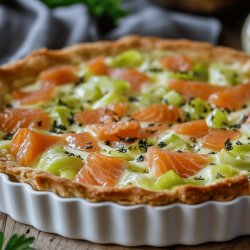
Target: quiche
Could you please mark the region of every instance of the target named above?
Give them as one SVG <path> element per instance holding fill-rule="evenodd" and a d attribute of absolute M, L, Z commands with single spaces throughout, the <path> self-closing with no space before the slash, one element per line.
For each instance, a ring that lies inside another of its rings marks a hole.
<path fill-rule="evenodd" d="M 54 192 L 62 197 L 77 197 L 96 202 L 111 201 L 123 204 L 141 204 L 164 205 L 177 202 L 195 204 L 209 200 L 226 201 L 241 195 L 249 195 L 250 157 L 250 57 L 240 52 L 230 49 L 212 46 L 208 44 L 183 40 L 167 40 L 158 38 L 130 36 L 114 41 L 82 44 L 60 50 L 50 50 L 44 49 L 34 52 L 25 59 L 0 67 L 1 99 L 0 122 L 0 171 L 10 176 L 12 180 L 30 184 L 36 190 Z"/>

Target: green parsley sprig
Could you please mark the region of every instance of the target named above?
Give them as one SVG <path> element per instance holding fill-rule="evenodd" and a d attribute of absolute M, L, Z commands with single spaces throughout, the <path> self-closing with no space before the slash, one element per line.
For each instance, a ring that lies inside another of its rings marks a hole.
<path fill-rule="evenodd" d="M 126 11 L 123 10 L 121 6 L 121 0 L 40 0 L 47 5 L 52 8 L 60 6 L 67 6 L 78 3 L 85 4 L 87 7 L 91 15 L 98 21 L 102 20 L 104 17 L 109 19 L 112 24 L 112 25 L 116 25 L 119 19 L 124 16 L 126 15 Z"/>
<path fill-rule="evenodd" d="M 11 237 L 7 243 L 5 247 L 6 248 L 3 248 L 4 242 L 4 235 L 1 231 L 0 233 L 0 250 L 35 250 L 35 248 L 31 247 L 31 245 L 33 242 L 34 241 L 34 237 L 27 237 L 24 235 L 17 235 L 15 234 L 11 236 Z"/>

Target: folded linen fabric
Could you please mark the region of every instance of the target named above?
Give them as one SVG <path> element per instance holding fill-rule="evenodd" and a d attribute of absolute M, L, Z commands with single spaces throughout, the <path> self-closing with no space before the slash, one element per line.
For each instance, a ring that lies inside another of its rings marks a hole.
<path fill-rule="evenodd" d="M 207 41 L 213 43 L 217 42 L 221 29 L 221 24 L 217 19 L 205 17 L 200 17 L 176 12 L 162 9 L 148 0 L 123 0 L 123 7 L 130 13 L 125 17 L 121 18 L 117 26 L 113 29 L 105 33 L 101 32 L 96 23 L 90 15 L 85 5 L 81 4 L 76 4 L 66 7 L 59 7 L 50 9 L 39 0 L 10 0 L 2 1 L 0 5 L 0 30 L 1 34 L 0 45 L 0 64 L 18 59 L 24 56 L 33 50 L 43 47 L 54 49 L 77 43 L 89 41 L 94 41 L 102 39 L 115 39 L 128 34 L 151 35 L 155 35 L 166 38 L 187 38 L 195 40 Z"/>

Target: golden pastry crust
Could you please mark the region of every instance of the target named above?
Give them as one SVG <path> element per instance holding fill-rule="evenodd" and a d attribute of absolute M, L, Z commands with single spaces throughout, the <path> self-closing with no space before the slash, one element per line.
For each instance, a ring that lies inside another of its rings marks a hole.
<path fill-rule="evenodd" d="M 97 202 L 104 201 L 112 201 L 124 204 L 140 204 L 163 205 L 178 202 L 190 204 L 195 204 L 209 200 L 226 201 L 230 200 L 238 196 L 249 194 L 249 184 L 247 176 L 238 176 L 224 180 L 212 185 L 204 186 L 185 185 L 173 190 L 155 191 L 151 191 L 132 186 L 123 188 L 113 187 L 96 187 L 80 184 L 70 180 L 52 175 L 46 172 L 20 166 L 12 160 L 14 159 L 3 150 L 0 154 L 0 172 L 1 172 L 13 177 L 21 182 L 29 183 L 34 189 L 42 191 L 52 191 L 63 197 L 76 197 L 85 198 L 91 201 Z M 24 59 L 18 61 L 1 67 L 0 70 L 0 88 L 2 95 L 13 89 L 17 89 L 32 83 L 41 71 L 54 66 L 66 64 L 76 64 L 100 55 L 114 55 L 130 48 L 136 48 L 142 51 L 161 50 L 169 50 L 174 52 L 187 54 L 191 56 L 196 60 L 200 60 L 204 62 L 239 62 L 245 65 L 250 65 L 250 56 L 236 50 L 219 47 L 213 47 L 207 43 L 193 42 L 185 40 L 168 40 L 152 37 L 145 37 L 131 36 L 112 42 L 102 42 L 81 44 L 60 50 L 51 50 L 43 49 L 32 53 Z"/>
<path fill-rule="evenodd" d="M 180 202 L 188 204 L 195 204 L 210 200 L 223 201 L 227 201 L 242 195 L 247 195 L 249 192 L 249 183 L 247 177 L 242 175 L 227 179 L 224 180 L 216 184 L 205 186 L 184 185 L 173 190 L 155 191 L 151 191 L 136 187 L 133 186 L 121 188 L 115 187 L 103 187 L 89 186 L 72 181 L 68 179 L 55 176 L 46 172 L 25 167 L 18 166 L 16 163 L 10 160 L 5 160 L 1 156 L 0 163 L 0 172 L 5 173 L 19 181 L 30 184 L 35 189 L 41 191 L 51 191 L 62 197 L 75 197 L 88 199 L 88 200 L 93 202 L 112 201 L 127 205 L 136 204 L 165 205 L 177 202 Z"/>

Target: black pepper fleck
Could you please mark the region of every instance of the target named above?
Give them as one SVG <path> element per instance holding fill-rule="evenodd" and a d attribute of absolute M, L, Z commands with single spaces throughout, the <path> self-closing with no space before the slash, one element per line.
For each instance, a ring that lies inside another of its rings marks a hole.
<path fill-rule="evenodd" d="M 228 138 L 225 143 L 225 149 L 228 151 L 232 150 L 233 146 L 232 148 L 232 142 L 231 144 L 230 138 Z"/>
<path fill-rule="evenodd" d="M 158 143 L 158 147 L 161 148 L 165 147 L 167 144 L 165 142 L 161 141 Z"/>
<path fill-rule="evenodd" d="M 85 149 L 92 149 L 94 147 L 92 145 L 88 144 L 85 146 Z"/>
<path fill-rule="evenodd" d="M 224 178 L 226 177 L 222 175 L 223 174 L 217 173 L 215 178 L 217 179 Z"/>
<path fill-rule="evenodd" d="M 142 155 L 140 155 L 136 160 L 137 162 L 141 162 L 144 161 L 145 157 Z"/>
<path fill-rule="evenodd" d="M 3 137 L 3 140 L 11 140 L 13 138 L 14 134 L 10 133 L 9 134 L 5 134 Z"/>
<path fill-rule="evenodd" d="M 139 99 L 136 97 L 132 96 L 131 97 L 130 96 L 128 100 L 130 101 L 128 102 L 139 102 Z"/>

